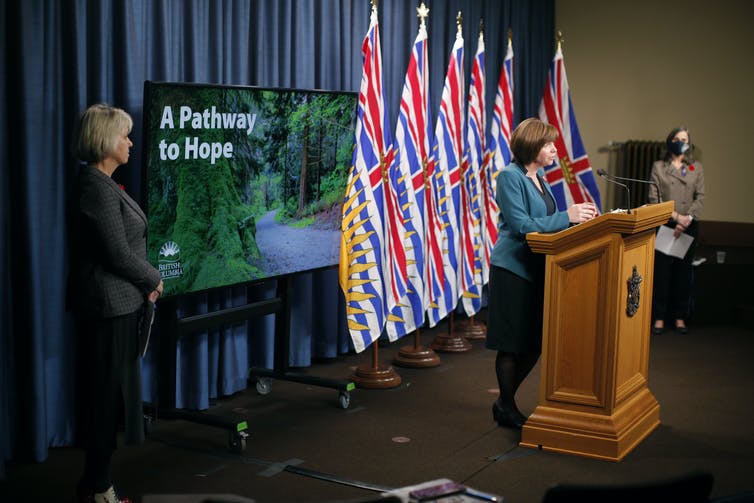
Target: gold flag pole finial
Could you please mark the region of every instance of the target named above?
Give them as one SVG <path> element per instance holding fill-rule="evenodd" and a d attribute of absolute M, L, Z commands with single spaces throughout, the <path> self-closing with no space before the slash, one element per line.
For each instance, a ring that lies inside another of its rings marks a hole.
<path fill-rule="evenodd" d="M 564 38 L 562 32 L 559 30 L 557 30 L 556 37 L 557 46 L 557 50 L 560 51 L 561 50 L 561 46 L 564 41 Z"/>
<path fill-rule="evenodd" d="M 480 36 L 481 35 L 483 35 L 484 29 L 484 23 L 483 18 L 480 18 L 479 27 Z"/>
<path fill-rule="evenodd" d="M 508 37 L 508 48 L 511 48 L 512 46 L 512 28 L 509 27 L 507 35 Z"/>
<path fill-rule="evenodd" d="M 377 0 L 370 0 L 371 5 L 373 14 L 374 13 L 377 13 Z"/>
<path fill-rule="evenodd" d="M 460 10 L 459 10 L 456 17 L 457 31 L 457 36 L 461 36 L 462 34 L 462 14 Z"/>
<path fill-rule="evenodd" d="M 426 18 L 428 17 L 429 11 L 424 2 L 422 1 L 420 5 L 417 9 L 417 15 L 420 19 L 420 26 L 426 26 Z"/>

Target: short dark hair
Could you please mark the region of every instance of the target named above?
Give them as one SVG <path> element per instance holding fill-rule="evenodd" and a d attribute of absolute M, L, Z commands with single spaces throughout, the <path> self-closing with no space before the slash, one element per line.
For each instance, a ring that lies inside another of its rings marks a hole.
<path fill-rule="evenodd" d="M 559 135 L 557 130 L 554 126 L 547 124 L 536 118 L 530 118 L 523 121 L 517 126 L 512 134 L 510 145 L 514 160 L 523 165 L 531 164 L 537 157 L 540 151 L 547 143 L 556 141 Z"/>

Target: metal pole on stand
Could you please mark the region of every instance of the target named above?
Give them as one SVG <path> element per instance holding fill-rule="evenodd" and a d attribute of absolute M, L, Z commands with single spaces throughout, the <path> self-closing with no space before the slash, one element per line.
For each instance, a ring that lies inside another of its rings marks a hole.
<path fill-rule="evenodd" d="M 380 365 L 379 361 L 378 348 L 379 344 L 376 339 L 372 344 L 373 352 L 371 365 L 366 365 L 358 366 L 350 378 L 359 388 L 381 389 L 397 387 L 401 384 L 401 378 L 390 365 Z"/>
<path fill-rule="evenodd" d="M 405 346 L 400 349 L 393 362 L 396 365 L 404 367 L 419 368 L 434 367 L 440 365 L 441 362 L 439 357 L 431 348 L 422 346 L 420 342 L 420 329 L 417 328 L 414 332 L 414 344 L 411 346 Z"/>
<path fill-rule="evenodd" d="M 454 331 L 454 312 L 451 312 L 448 318 L 448 330 L 446 334 L 437 334 L 430 347 L 434 350 L 440 352 L 453 352 L 457 353 L 469 351 L 472 347 L 468 340 L 459 333 Z"/>

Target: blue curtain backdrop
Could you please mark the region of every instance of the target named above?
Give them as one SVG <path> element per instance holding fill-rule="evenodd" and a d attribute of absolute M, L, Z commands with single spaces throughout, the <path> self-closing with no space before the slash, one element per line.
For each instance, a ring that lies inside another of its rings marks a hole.
<path fill-rule="evenodd" d="M 72 128 L 79 113 L 93 102 L 107 102 L 126 109 L 135 119 L 131 162 L 117 171 L 115 177 L 137 201 L 141 194 L 142 89 L 144 80 L 193 82 L 358 91 L 361 71 L 361 42 L 369 23 L 369 0 L 61 0 L 5 0 L 0 8 L 0 108 L 0 232 L 3 244 L 0 250 L 0 479 L 7 459 L 44 461 L 49 447 L 71 445 L 74 436 L 73 405 L 74 346 L 72 321 L 64 306 L 68 239 L 65 216 L 66 196 L 76 165 L 68 149 Z M 429 34 L 432 114 L 435 118 L 448 57 L 456 32 L 456 12 L 463 11 L 467 84 L 481 17 L 484 21 L 487 62 L 487 109 L 490 114 L 510 26 L 515 50 L 515 121 L 536 114 L 553 52 L 554 0 L 431 0 L 428 24 Z M 244 389 L 249 366 L 272 366 L 274 316 L 268 316 L 182 339 L 177 352 L 177 406 L 206 409 L 210 399 Z M 291 366 L 307 366 L 313 357 L 334 357 L 350 349 L 335 269 L 295 277 L 292 310 Z M 418 27 L 415 1 L 385 0 L 379 1 L 386 99 L 395 118 L 411 46 Z M 237 305 L 274 295 L 275 281 L 258 285 L 230 288 L 178 304 L 179 315 L 189 315 Z M 143 362 L 146 399 L 153 396 L 158 369 L 151 352 Z"/>

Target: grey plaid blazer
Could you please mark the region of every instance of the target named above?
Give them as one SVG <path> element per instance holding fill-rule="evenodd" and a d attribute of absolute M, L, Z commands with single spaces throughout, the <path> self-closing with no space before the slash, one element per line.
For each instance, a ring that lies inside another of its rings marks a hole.
<path fill-rule="evenodd" d="M 79 316 L 104 318 L 119 316 L 137 311 L 144 301 L 146 295 L 155 289 L 160 280 L 160 274 L 146 259 L 146 239 L 147 219 L 137 203 L 109 177 L 94 167 L 82 166 L 72 200 L 71 222 L 72 226 L 71 269 L 68 286 L 68 304 Z"/>

